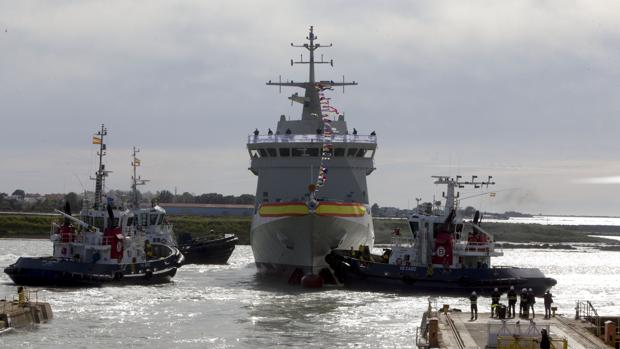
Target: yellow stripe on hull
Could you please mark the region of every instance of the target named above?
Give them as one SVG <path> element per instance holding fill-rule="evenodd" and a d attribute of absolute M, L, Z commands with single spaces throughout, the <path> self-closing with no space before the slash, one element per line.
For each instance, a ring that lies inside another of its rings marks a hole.
<path fill-rule="evenodd" d="M 366 208 L 362 205 L 358 204 L 342 203 L 320 203 L 315 212 L 317 215 L 326 216 L 349 217 L 363 217 L 366 213 Z"/>
<path fill-rule="evenodd" d="M 297 216 L 303 216 L 308 214 L 309 210 L 307 206 L 303 203 L 288 203 L 282 204 L 277 203 L 277 204 L 262 204 L 259 210 L 259 215 L 263 217 L 274 217 Z"/>

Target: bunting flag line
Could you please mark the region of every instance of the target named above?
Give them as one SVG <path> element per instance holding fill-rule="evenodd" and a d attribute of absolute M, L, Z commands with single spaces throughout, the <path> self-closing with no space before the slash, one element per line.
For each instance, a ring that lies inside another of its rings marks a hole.
<path fill-rule="evenodd" d="M 330 105 L 331 98 L 325 96 L 324 91 L 329 90 L 334 90 L 331 86 L 319 83 L 315 85 L 319 95 L 319 101 L 321 108 L 321 120 L 323 124 L 323 140 L 321 156 L 321 161 L 315 187 L 315 193 L 318 192 L 320 187 L 324 186 L 327 181 L 328 163 L 333 155 L 333 139 L 334 129 L 331 124 L 333 116 L 335 118 L 341 115 L 337 108 Z"/>

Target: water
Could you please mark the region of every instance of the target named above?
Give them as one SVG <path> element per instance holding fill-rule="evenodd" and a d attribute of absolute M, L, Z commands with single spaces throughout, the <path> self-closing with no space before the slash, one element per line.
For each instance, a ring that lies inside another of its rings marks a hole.
<path fill-rule="evenodd" d="M 177 348 L 252 348 L 275 347 L 414 348 L 416 329 L 427 303 L 427 296 L 361 292 L 330 288 L 317 291 L 304 291 L 300 287 L 279 283 L 266 282 L 256 276 L 251 249 L 247 246 L 238 246 L 228 264 L 224 266 L 190 265 L 182 267 L 172 283 L 159 286 L 134 286 L 81 289 L 40 288 L 39 296 L 52 304 L 55 318 L 51 323 L 42 325 L 37 330 L 26 330 L 0 337 L 0 348 Z M 554 292 L 556 304 L 562 313 L 573 314 L 576 300 L 591 300 L 600 314 L 620 314 L 620 252 L 602 252 L 584 247 L 577 250 L 505 250 L 505 256 L 496 258 L 496 264 L 541 268 L 545 274 L 559 280 Z M 0 240 L 0 268 L 17 260 L 19 255 L 46 255 L 51 249 L 51 242 L 42 240 Z M 13 297 L 15 287 L 4 273 L 0 277 L 0 296 Z M 446 303 L 461 309 L 469 309 L 465 298 L 439 297 L 438 304 Z M 480 311 L 489 311 L 490 299 L 482 298 L 479 302 Z M 536 311 L 543 310 L 539 299 Z"/>
<path fill-rule="evenodd" d="M 485 219 L 485 221 L 490 222 L 520 223 L 525 224 L 559 225 L 590 225 L 613 226 L 620 226 L 620 217 L 589 217 L 567 216 L 533 216 L 531 217 L 510 217 L 506 220 Z"/>

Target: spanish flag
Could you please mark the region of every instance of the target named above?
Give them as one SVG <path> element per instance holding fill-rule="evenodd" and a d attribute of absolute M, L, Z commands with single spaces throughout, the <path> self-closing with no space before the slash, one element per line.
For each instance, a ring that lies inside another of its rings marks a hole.
<path fill-rule="evenodd" d="M 102 139 L 96 136 L 93 136 L 92 140 L 92 144 L 100 144 L 102 143 Z"/>

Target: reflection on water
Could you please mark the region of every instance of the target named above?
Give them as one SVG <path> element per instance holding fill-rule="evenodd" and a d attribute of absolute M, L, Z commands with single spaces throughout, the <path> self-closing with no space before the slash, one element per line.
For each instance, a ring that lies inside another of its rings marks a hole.
<path fill-rule="evenodd" d="M 59 348 L 75 347 L 104 348 L 119 346 L 131 348 L 162 347 L 206 348 L 236 348 L 280 346 L 295 347 L 309 347 L 414 348 L 416 328 L 426 304 L 428 295 L 407 295 L 353 291 L 339 288 L 328 288 L 318 291 L 306 291 L 297 286 L 290 286 L 285 282 L 256 276 L 250 246 L 237 246 L 229 264 L 224 266 L 188 265 L 180 269 L 173 283 L 156 286 L 103 287 L 86 289 L 42 288 L 39 295 L 51 303 L 56 319 L 36 330 L 0 337 L 0 347 Z M 590 299 L 601 314 L 620 314 L 620 252 L 603 252 L 587 248 L 575 250 L 505 250 L 505 256 L 496 259 L 496 264 L 541 268 L 545 274 L 558 280 L 558 286 L 552 291 L 561 312 L 572 314 L 576 299 Z M 50 251 L 51 243 L 40 240 L 0 240 L 0 267 L 4 267 L 17 259 L 18 255 L 44 255 Z M 439 297 L 436 302 L 465 310 L 469 307 L 465 298 Z M 15 287 L 3 273 L 0 277 L 0 296 L 15 294 Z M 479 302 L 481 311 L 488 311 L 491 300 L 484 298 Z"/>

